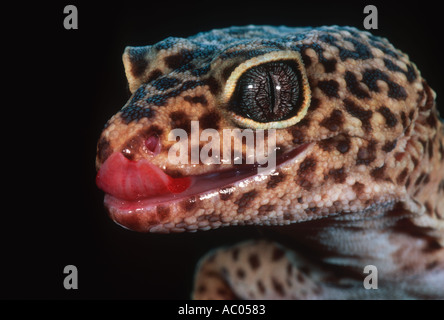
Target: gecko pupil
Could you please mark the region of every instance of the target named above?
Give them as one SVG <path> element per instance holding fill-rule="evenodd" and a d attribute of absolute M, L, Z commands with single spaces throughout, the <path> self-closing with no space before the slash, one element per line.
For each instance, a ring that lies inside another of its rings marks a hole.
<path fill-rule="evenodd" d="M 300 85 L 300 75 L 297 67 L 293 65 L 292 61 L 277 61 L 263 64 L 250 68 L 240 77 L 230 104 L 232 111 L 239 115 L 261 123 L 285 120 L 296 115 L 300 107 L 300 96 L 301 92 Z"/>

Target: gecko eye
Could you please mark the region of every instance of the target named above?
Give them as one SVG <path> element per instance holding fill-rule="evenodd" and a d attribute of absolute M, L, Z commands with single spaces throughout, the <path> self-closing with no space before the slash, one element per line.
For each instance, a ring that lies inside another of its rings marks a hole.
<path fill-rule="evenodd" d="M 300 93 L 298 76 L 294 69 L 288 63 L 282 62 L 273 62 L 254 67 L 248 70 L 240 77 L 230 105 L 232 111 L 239 115 L 261 123 L 285 120 L 297 114 L 300 104 Z"/>
<path fill-rule="evenodd" d="M 295 124 L 305 116 L 310 100 L 310 91 L 307 79 L 304 72 L 302 63 L 297 52 L 284 51 L 286 59 L 280 59 L 277 53 L 270 54 L 270 61 L 259 60 L 257 64 L 252 64 L 250 60 L 236 68 L 232 75 L 227 82 L 228 88 L 233 87 L 232 92 L 227 102 L 227 109 L 231 114 L 232 119 L 239 125 L 252 128 L 284 128 Z M 291 54 L 291 59 L 287 56 Z"/>

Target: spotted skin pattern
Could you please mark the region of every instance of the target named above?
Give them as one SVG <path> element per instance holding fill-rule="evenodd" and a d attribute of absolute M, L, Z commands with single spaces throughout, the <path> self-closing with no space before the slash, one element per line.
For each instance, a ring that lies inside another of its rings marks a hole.
<path fill-rule="evenodd" d="M 113 152 L 121 152 L 132 161 L 146 159 L 172 176 L 191 176 L 233 168 L 232 164 L 171 165 L 167 160 L 168 151 L 174 142 L 168 140 L 168 133 L 177 127 L 190 133 L 192 120 L 199 120 L 200 130 L 211 128 L 218 130 L 239 128 L 224 111 L 226 107 L 221 101 L 227 80 L 237 67 L 246 61 L 271 53 L 294 51 L 300 54 L 311 91 L 311 101 L 305 118 L 292 126 L 276 130 L 278 151 L 284 154 L 304 144 L 304 149 L 291 161 L 286 162 L 265 178 L 250 177 L 204 193 L 130 211 L 108 205 L 110 216 L 118 223 L 130 229 L 143 232 L 173 232 L 205 230 L 228 226 L 255 225 L 274 226 L 283 238 L 282 244 L 268 241 L 252 241 L 226 248 L 216 249 L 201 260 L 197 269 L 192 297 L 196 299 L 257 299 L 444 298 L 444 130 L 435 105 L 435 94 L 407 55 L 396 49 L 387 40 L 350 27 L 295 28 L 262 26 L 248 26 L 214 30 L 186 38 L 169 38 L 151 46 L 126 48 L 123 60 L 132 96 L 124 107 L 108 121 L 98 143 L 96 163 L 98 170 Z M 378 270 L 379 290 L 366 290 L 363 286 L 365 265 L 375 265 Z M 160 138 L 161 151 L 154 156 L 145 149 L 144 140 L 153 133 Z"/>

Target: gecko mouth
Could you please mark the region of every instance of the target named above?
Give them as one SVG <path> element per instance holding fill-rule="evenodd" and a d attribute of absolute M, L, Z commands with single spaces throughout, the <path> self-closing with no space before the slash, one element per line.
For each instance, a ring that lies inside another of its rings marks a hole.
<path fill-rule="evenodd" d="M 258 175 L 259 164 L 239 164 L 229 169 L 177 178 L 173 178 L 147 160 L 132 161 L 123 156 L 121 152 L 113 152 L 102 165 L 97 174 L 96 179 L 97 186 L 106 193 L 104 203 L 110 213 L 131 214 L 154 209 L 158 206 L 168 206 L 179 201 L 218 192 L 236 184 Z M 294 159 L 308 147 L 310 143 L 305 143 L 287 152 L 276 156 L 276 169 Z"/>

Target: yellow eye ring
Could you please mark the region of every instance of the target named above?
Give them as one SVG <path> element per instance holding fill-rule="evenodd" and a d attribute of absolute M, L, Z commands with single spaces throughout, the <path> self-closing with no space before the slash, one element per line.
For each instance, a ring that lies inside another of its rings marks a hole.
<path fill-rule="evenodd" d="M 226 112 L 229 118 L 236 124 L 242 127 L 245 127 L 259 129 L 276 129 L 289 127 L 301 121 L 306 115 L 311 99 L 311 92 L 302 59 L 299 53 L 295 51 L 285 50 L 272 52 L 256 57 L 250 59 L 237 66 L 230 75 L 225 85 L 224 91 L 221 97 L 221 103 L 227 106 L 232 98 L 238 84 L 239 80 L 246 72 L 252 68 L 272 62 L 291 62 L 295 65 L 300 77 L 299 91 L 300 89 L 301 91 L 300 97 L 302 101 L 299 102 L 300 105 L 296 114 L 290 118 L 278 121 L 260 122 L 240 115 L 227 108 Z"/>

